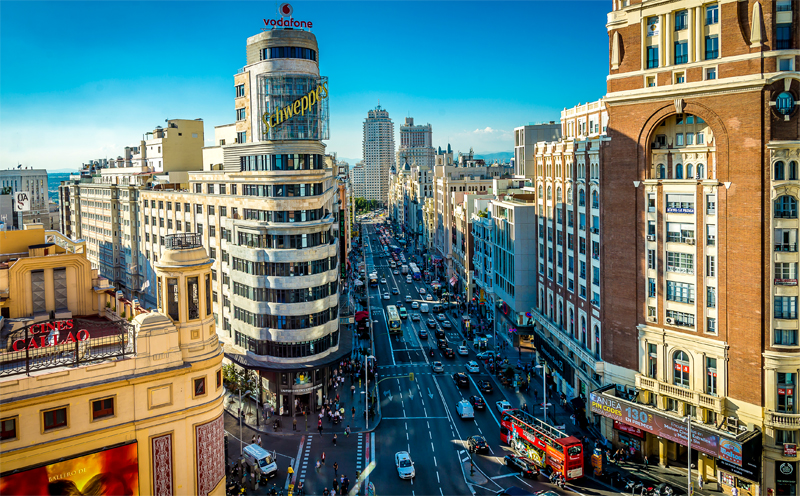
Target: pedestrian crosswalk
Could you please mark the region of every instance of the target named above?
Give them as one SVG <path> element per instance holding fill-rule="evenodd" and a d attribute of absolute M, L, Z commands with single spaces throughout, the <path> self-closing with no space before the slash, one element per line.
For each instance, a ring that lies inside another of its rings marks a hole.
<path fill-rule="evenodd" d="M 313 435 L 309 435 L 304 448 L 304 452 L 302 456 L 302 462 L 300 470 L 299 479 L 300 483 L 304 483 L 309 461 L 311 446 L 313 438 Z"/>

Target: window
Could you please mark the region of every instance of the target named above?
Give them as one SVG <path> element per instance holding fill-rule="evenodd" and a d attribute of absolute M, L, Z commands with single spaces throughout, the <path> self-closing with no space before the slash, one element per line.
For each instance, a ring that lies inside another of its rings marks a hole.
<path fill-rule="evenodd" d="M 680 84 L 685 83 L 685 73 L 681 71 L 682 72 L 676 72 L 674 75 L 674 83 L 676 84 Z"/>
<path fill-rule="evenodd" d="M 67 426 L 67 410 L 66 406 L 61 408 L 55 409 L 43 412 L 44 431 L 60 428 Z"/>
<path fill-rule="evenodd" d="M 694 327 L 695 323 L 695 318 L 693 314 L 686 313 L 673 310 L 667 310 L 666 313 L 667 323 L 671 325 L 682 327 Z"/>
<path fill-rule="evenodd" d="M 245 96 L 244 84 L 240 84 L 235 86 L 235 97 L 241 97 Z"/>
<path fill-rule="evenodd" d="M 672 272 L 690 274 L 694 274 L 693 261 L 694 255 L 689 253 L 669 252 L 668 250 L 667 255 L 667 271 Z"/>
<path fill-rule="evenodd" d="M 789 180 L 797 180 L 798 178 L 798 165 L 796 161 L 791 161 L 789 164 Z"/>
<path fill-rule="evenodd" d="M 673 367 L 674 371 L 673 376 L 673 384 L 681 387 L 688 388 L 689 386 L 689 379 L 690 367 L 688 355 L 682 351 L 676 351 L 673 356 Z"/>
<path fill-rule="evenodd" d="M 774 329 L 774 344 L 780 346 L 797 346 L 798 342 L 797 335 L 798 331 L 790 329 Z"/>
<path fill-rule="evenodd" d="M 706 257 L 706 262 L 707 276 L 710 277 L 715 277 L 715 256 L 711 255 L 710 255 Z"/>
<path fill-rule="evenodd" d="M 169 317 L 174 321 L 179 321 L 179 299 L 177 279 L 175 278 L 168 278 L 167 283 L 167 304 Z"/>
<path fill-rule="evenodd" d="M 236 109 L 236 119 L 237 121 L 241 121 L 246 119 L 246 109 L 244 108 L 240 108 Z"/>
<path fill-rule="evenodd" d="M 684 146 L 684 137 L 683 133 L 677 133 L 675 136 L 675 146 Z M 675 178 L 680 179 L 682 179 L 682 168 L 679 163 L 676 166 L 676 171 Z"/>
<path fill-rule="evenodd" d="M 0 420 L 0 441 L 8 440 L 17 438 L 17 416 L 12 418 L 7 418 Z"/>
<path fill-rule="evenodd" d="M 775 284 L 786 285 L 797 285 L 797 263 L 793 262 L 775 262 Z"/>
<path fill-rule="evenodd" d="M 647 46 L 647 69 L 655 68 L 659 67 L 659 51 L 658 46 Z M 653 77 L 653 86 L 655 86 L 655 80 Z"/>
<path fill-rule="evenodd" d="M 716 318 L 710 317 L 709 317 L 705 320 L 707 320 L 706 328 L 706 332 L 710 334 L 716 334 Z"/>
<path fill-rule="evenodd" d="M 719 8 L 718 4 L 712 4 L 707 6 L 706 7 L 706 17 L 705 21 L 706 25 L 711 25 L 719 23 Z"/>
<path fill-rule="evenodd" d="M 707 195 L 706 198 L 706 205 L 707 215 L 715 215 L 716 213 L 716 206 L 715 197 L 712 195 Z"/>
<path fill-rule="evenodd" d="M 648 236 L 655 236 L 656 234 L 656 222 L 654 221 L 648 221 Z"/>
<path fill-rule="evenodd" d="M 707 240 L 706 244 L 709 246 L 715 245 L 716 239 L 716 235 L 717 233 L 715 224 L 707 224 L 706 227 L 707 234 L 706 238 Z"/>
<path fill-rule="evenodd" d="M 654 193 L 650 193 L 649 195 L 648 193 L 648 212 L 655 212 L 656 210 L 656 196 Z"/>
<path fill-rule="evenodd" d="M 774 296 L 774 318 L 778 319 L 795 320 L 797 319 L 797 296 Z"/>
<path fill-rule="evenodd" d="M 646 87 L 656 87 L 656 80 L 655 76 L 647 76 L 646 81 Z"/>
<path fill-rule="evenodd" d="M 686 133 L 685 138 L 685 142 L 687 146 L 689 145 L 693 145 L 694 143 L 694 133 Z M 686 169 L 686 178 L 690 180 L 693 176 L 692 170 L 692 166 L 691 164 L 687 164 Z"/>
<path fill-rule="evenodd" d="M 194 387 L 194 391 L 193 396 L 195 397 L 205 395 L 206 391 L 206 377 L 201 377 L 193 380 Z"/>
<path fill-rule="evenodd" d="M 776 28 L 776 49 L 787 49 L 791 48 L 791 43 L 792 23 L 786 24 L 778 24 Z"/>
<path fill-rule="evenodd" d="M 794 62 L 793 58 L 782 58 L 778 60 L 778 70 L 781 71 L 793 71 L 793 62 Z"/>
<path fill-rule="evenodd" d="M 667 204 L 666 211 L 669 213 L 686 213 L 690 214 L 694 213 L 694 194 L 667 194 Z"/>
<path fill-rule="evenodd" d="M 246 136 L 246 131 L 242 131 L 244 132 L 237 132 L 237 143 L 244 143 L 247 141 Z"/>
<path fill-rule="evenodd" d="M 114 416 L 114 398 L 114 397 L 97 400 L 92 401 L 92 420 L 97 420 L 104 417 Z"/>
<path fill-rule="evenodd" d="M 689 283 L 684 283 L 668 280 L 667 283 L 667 300 L 683 303 L 694 303 L 695 297 L 694 285 Z"/>
<path fill-rule="evenodd" d="M 707 286 L 707 290 L 706 303 L 707 308 L 716 308 L 716 288 L 712 286 Z"/>
<path fill-rule="evenodd" d="M 656 261 L 656 259 L 655 250 L 648 250 L 648 269 L 655 269 Z"/>
<path fill-rule="evenodd" d="M 717 59 L 719 56 L 719 41 L 718 36 L 714 35 L 715 36 L 705 36 L 705 59 L 708 60 Z"/>
<path fill-rule="evenodd" d="M 657 345 L 649 343 L 648 346 L 648 368 L 647 366 L 648 377 L 655 379 L 657 379 L 658 372 L 657 349 Z"/>
<path fill-rule="evenodd" d="M 714 358 L 706 357 L 706 393 L 708 394 L 717 395 L 717 360 Z"/>
<path fill-rule="evenodd" d="M 718 68 L 715 67 L 711 68 L 706 68 L 705 73 L 705 79 L 708 80 L 713 80 L 717 79 L 717 69 Z M 702 143 L 698 138 L 698 144 Z"/>
<path fill-rule="evenodd" d="M 775 200 L 774 205 L 774 214 L 776 218 L 786 218 L 797 219 L 797 201 L 793 196 L 787 195 L 782 195 Z"/>
<path fill-rule="evenodd" d="M 684 243 L 688 243 L 690 244 L 695 242 L 695 226 L 692 224 L 677 223 L 673 222 L 667 222 L 667 242 Z"/>
<path fill-rule="evenodd" d="M 216 388 L 219 389 L 222 385 L 222 370 L 220 369 L 221 370 L 217 370 L 215 375 L 216 377 Z"/>
<path fill-rule="evenodd" d="M 655 278 L 649 278 L 648 281 L 648 297 L 652 297 L 650 298 L 656 297 L 656 283 Z"/>
<path fill-rule="evenodd" d="M 775 442 L 777 446 L 781 446 L 784 444 L 796 444 L 796 431 L 790 430 L 783 430 L 775 429 Z"/>
<path fill-rule="evenodd" d="M 777 375 L 777 400 L 776 411 L 784 413 L 794 413 L 794 396 L 796 384 L 796 373 L 783 373 L 779 372 Z"/>
<path fill-rule="evenodd" d="M 782 115 L 789 116 L 794 110 L 796 103 L 793 94 L 790 92 L 787 91 L 780 93 L 776 99 L 775 104 L 776 111 L 778 111 Z"/>
<path fill-rule="evenodd" d="M 674 44 L 674 64 L 684 64 L 688 62 L 688 42 L 684 41 L 675 41 Z"/>

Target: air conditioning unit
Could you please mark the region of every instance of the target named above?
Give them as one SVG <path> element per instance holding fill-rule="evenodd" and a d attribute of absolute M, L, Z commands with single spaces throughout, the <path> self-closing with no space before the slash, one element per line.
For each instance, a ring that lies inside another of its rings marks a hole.
<path fill-rule="evenodd" d="M 654 235 L 647 235 L 647 240 L 650 241 L 656 241 L 656 236 Z"/>
<path fill-rule="evenodd" d="M 690 245 L 694 245 L 695 243 L 695 238 L 686 238 L 684 242 Z"/>
<path fill-rule="evenodd" d="M 669 324 L 673 324 L 673 319 L 668 317 L 667 319 L 666 317 L 666 323 Z"/>

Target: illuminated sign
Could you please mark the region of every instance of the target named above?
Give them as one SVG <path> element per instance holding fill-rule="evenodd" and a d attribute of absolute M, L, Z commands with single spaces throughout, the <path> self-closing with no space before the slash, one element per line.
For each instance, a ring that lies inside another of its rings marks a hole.
<path fill-rule="evenodd" d="M 262 132 L 266 134 L 273 128 L 278 126 L 287 120 L 295 116 L 304 116 L 306 112 L 319 102 L 328 97 L 327 81 L 323 81 L 320 85 L 310 91 L 305 95 L 286 106 L 277 110 L 271 114 L 266 111 L 262 116 L 262 122 L 265 126 Z"/>
<path fill-rule="evenodd" d="M 29 335 L 28 340 L 24 339 L 18 339 L 13 342 L 12 347 L 13 351 L 21 351 L 27 349 L 34 349 L 71 343 L 88 340 L 90 337 L 88 330 L 84 329 L 73 332 L 74 328 L 74 323 L 72 319 L 52 321 L 27 326 Z"/>
<path fill-rule="evenodd" d="M 297 21 L 292 18 L 293 10 L 292 6 L 287 3 L 282 3 L 278 9 L 282 19 L 275 20 L 275 19 L 266 20 L 268 19 L 263 19 L 266 27 L 271 28 L 279 27 L 294 28 L 312 28 L 312 21 Z"/>

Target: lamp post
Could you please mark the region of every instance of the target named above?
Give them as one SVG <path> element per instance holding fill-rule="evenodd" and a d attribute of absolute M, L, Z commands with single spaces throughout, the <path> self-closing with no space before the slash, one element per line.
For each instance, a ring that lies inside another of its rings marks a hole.
<path fill-rule="evenodd" d="M 242 392 L 240 387 L 239 390 L 239 431 L 240 437 L 239 435 L 240 447 L 240 456 L 243 452 L 242 426 L 242 418 L 244 411 L 242 401 Z M 251 394 L 251 390 L 245 391 L 245 396 Z"/>
<path fill-rule="evenodd" d="M 692 450 L 691 445 L 691 415 L 687 415 L 683 420 L 687 422 L 687 450 L 688 448 L 687 457 L 687 495 L 692 496 L 692 485 L 691 462 L 691 454 Z"/>
<path fill-rule="evenodd" d="M 544 421 L 547 422 L 547 405 L 548 407 L 547 398 L 546 375 L 546 366 L 544 362 L 543 362 L 538 365 L 534 367 L 541 370 L 543 381 L 543 397 L 544 417 Z"/>
<path fill-rule="evenodd" d="M 369 414 L 369 402 L 368 371 L 368 364 L 370 359 L 376 359 L 374 355 L 370 355 L 365 357 L 365 430 L 368 430 Z"/>

